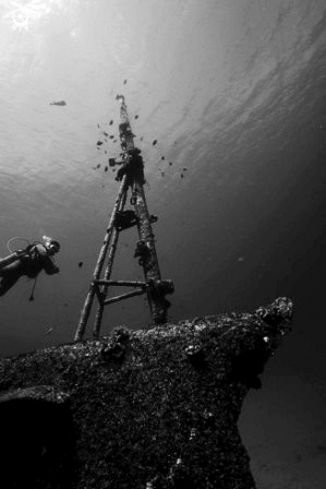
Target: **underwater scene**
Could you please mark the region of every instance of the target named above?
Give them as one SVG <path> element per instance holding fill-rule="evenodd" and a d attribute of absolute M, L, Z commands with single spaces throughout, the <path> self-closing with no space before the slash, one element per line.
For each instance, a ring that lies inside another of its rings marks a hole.
<path fill-rule="evenodd" d="M 131 137 L 144 165 L 143 192 L 154 235 L 158 269 L 163 280 L 174 282 L 165 303 L 168 322 L 228 312 L 251 311 L 280 297 L 290 297 L 294 304 L 293 331 L 265 370 L 262 391 L 249 393 L 239 420 L 241 434 L 251 458 L 251 467 L 258 489 L 323 489 L 326 476 L 326 453 L 325 404 L 326 400 L 325 265 L 326 102 L 326 5 L 324 0 L 103 0 L 0 0 L 0 174 L 1 178 L 0 237 L 0 357 L 5 357 L 73 341 L 124 175 L 123 151 L 126 137 Z M 131 187 L 121 219 L 111 278 L 115 281 L 144 281 L 143 253 L 137 232 L 137 216 L 131 212 L 134 204 Z M 102 318 L 100 335 L 109 334 L 115 326 L 124 325 L 133 330 L 149 327 L 152 323 L 151 307 L 145 294 L 108 304 Z M 97 303 L 96 297 L 85 328 L 84 339 L 91 339 Z M 126 110 L 131 132 L 122 132 L 121 106 Z M 121 294 L 117 286 L 112 293 Z"/>

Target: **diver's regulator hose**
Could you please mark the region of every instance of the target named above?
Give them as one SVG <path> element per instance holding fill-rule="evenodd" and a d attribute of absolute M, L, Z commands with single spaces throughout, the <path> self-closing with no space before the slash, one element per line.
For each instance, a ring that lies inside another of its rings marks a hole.
<path fill-rule="evenodd" d="M 11 242 L 17 240 L 21 240 L 27 242 L 29 246 L 31 244 L 29 240 L 25 238 L 17 236 L 13 236 L 15 237 L 10 238 L 7 243 L 6 246 L 10 253 L 13 253 L 18 250 L 12 250 L 10 247 Z"/>

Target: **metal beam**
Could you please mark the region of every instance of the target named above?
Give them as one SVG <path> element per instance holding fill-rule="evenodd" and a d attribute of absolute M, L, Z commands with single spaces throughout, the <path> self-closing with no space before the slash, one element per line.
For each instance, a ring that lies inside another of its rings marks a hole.
<path fill-rule="evenodd" d="M 116 199 L 112 214 L 111 215 L 106 233 L 105 234 L 103 242 L 94 271 L 87 296 L 81 314 L 79 323 L 75 334 L 74 341 L 79 341 L 83 339 L 88 318 L 89 317 L 94 298 L 95 293 L 94 284 L 95 286 L 95 281 L 99 279 L 103 266 L 106 256 L 110 241 L 111 236 L 114 228 L 114 224 L 115 216 L 119 208 L 123 196 L 126 191 L 127 187 L 127 179 L 125 175 L 121 182 L 121 183 L 118 195 Z"/>

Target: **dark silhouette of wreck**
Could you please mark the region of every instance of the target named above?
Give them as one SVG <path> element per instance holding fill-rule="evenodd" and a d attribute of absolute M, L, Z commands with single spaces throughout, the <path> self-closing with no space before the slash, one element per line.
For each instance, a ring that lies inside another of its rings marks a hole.
<path fill-rule="evenodd" d="M 249 457 L 241 441 L 237 424 L 243 401 L 250 388 L 259 388 L 261 384 L 259 377 L 267 360 L 274 352 L 282 337 L 291 329 L 292 301 L 280 297 L 268 307 L 261 307 L 252 313 L 202 317 L 133 332 L 123 327 L 115 329 L 111 335 L 97 340 L 66 344 L 0 360 L 1 486 L 7 489 L 86 489 L 254 489 L 255 485 L 249 466 Z"/>

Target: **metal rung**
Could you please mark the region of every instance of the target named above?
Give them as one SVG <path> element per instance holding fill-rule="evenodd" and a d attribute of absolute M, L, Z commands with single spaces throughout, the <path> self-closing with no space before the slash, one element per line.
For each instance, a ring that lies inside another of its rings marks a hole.
<path fill-rule="evenodd" d="M 146 289 L 147 285 L 145 282 L 139 281 L 123 281 L 119 280 L 115 281 L 111 280 L 99 279 L 94 281 L 94 283 L 98 285 L 117 286 L 142 287 Z"/>
<path fill-rule="evenodd" d="M 145 290 L 143 289 L 137 289 L 137 290 L 111 298 L 107 299 L 103 301 L 103 304 L 106 305 L 123 300 L 124 299 L 129 298 L 135 296 L 141 295 L 145 293 Z"/>

